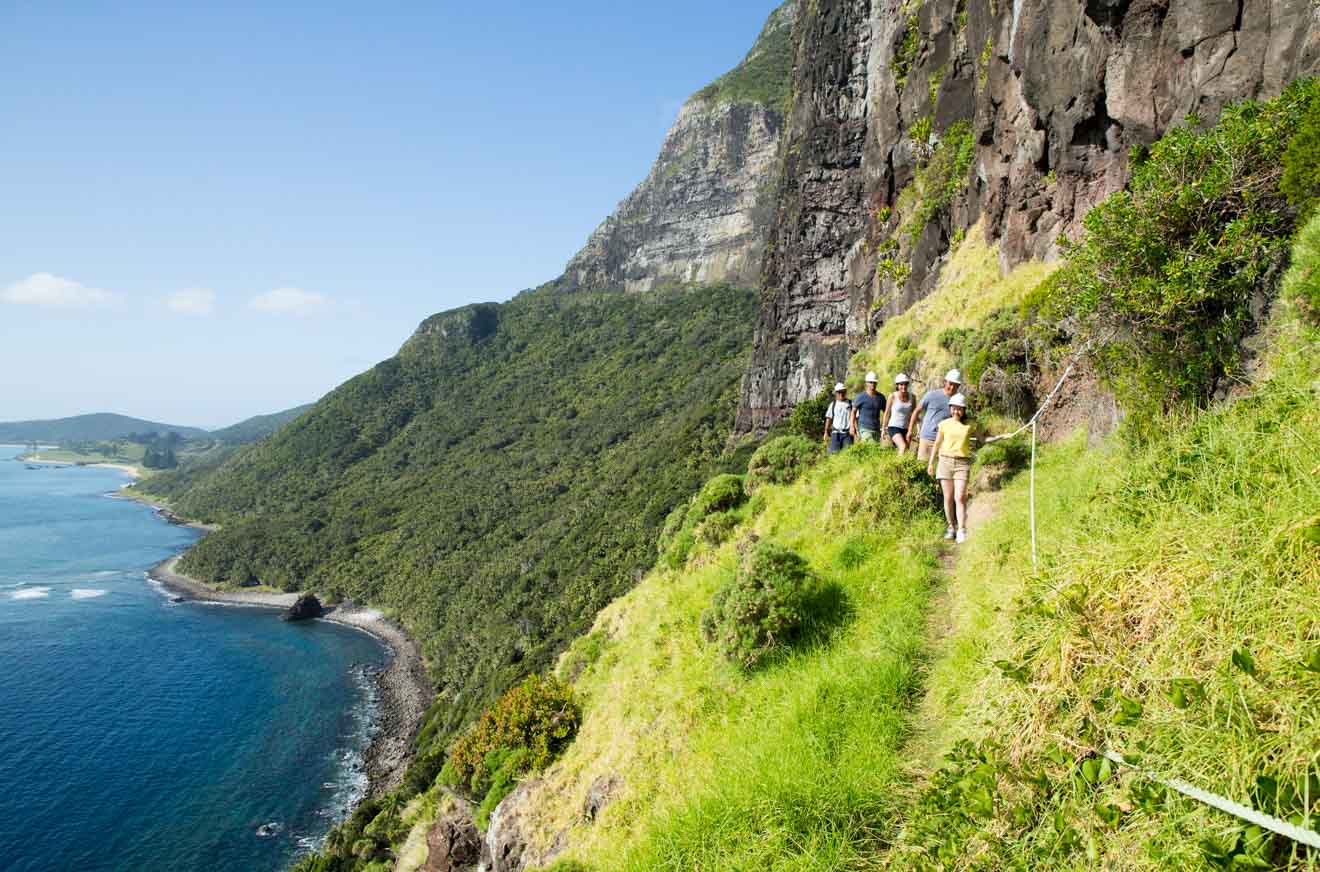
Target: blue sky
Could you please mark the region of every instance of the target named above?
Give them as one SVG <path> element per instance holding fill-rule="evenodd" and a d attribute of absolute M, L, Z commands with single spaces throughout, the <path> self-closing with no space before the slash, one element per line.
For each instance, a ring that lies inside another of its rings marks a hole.
<path fill-rule="evenodd" d="M 0 2 L 0 421 L 108 410 L 185 425 L 218 426 L 315 399 L 345 379 L 390 355 L 428 314 L 479 300 L 502 300 L 556 276 L 589 233 L 645 175 L 682 100 L 739 61 L 777 1 L 773 0 L 682 0 L 641 4 L 585 0 L 555 3 L 185 3 Z"/>

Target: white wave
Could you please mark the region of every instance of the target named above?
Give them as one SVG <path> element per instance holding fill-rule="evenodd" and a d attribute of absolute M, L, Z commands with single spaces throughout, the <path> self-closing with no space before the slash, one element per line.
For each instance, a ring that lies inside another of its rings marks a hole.
<path fill-rule="evenodd" d="M 71 598 L 75 600 L 90 599 L 100 597 L 106 595 L 109 591 L 102 589 L 73 589 L 70 593 Z"/>
<path fill-rule="evenodd" d="M 44 598 L 49 596 L 51 588 L 47 587 L 33 587 L 17 590 L 11 593 L 11 598 L 15 600 L 23 600 Z"/>

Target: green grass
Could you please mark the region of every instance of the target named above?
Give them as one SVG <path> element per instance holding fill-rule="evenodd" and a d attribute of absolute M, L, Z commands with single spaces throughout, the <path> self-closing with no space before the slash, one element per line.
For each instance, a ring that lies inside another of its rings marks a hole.
<path fill-rule="evenodd" d="M 867 445 L 828 459 L 795 484 L 762 488 L 763 509 L 724 546 L 698 546 L 684 570 L 655 570 L 638 588 L 603 611 L 594 628 L 599 654 L 576 681 L 585 716 L 576 742 L 537 786 L 543 839 L 562 828 L 571 830 L 572 856 L 600 869 L 833 869 L 866 866 L 893 820 L 894 779 L 902 772 L 898 752 L 907 738 L 908 713 L 916 697 L 924 629 L 923 614 L 937 565 L 935 548 L 939 525 L 933 513 L 907 508 L 876 482 L 892 475 L 893 454 Z M 745 674 L 700 640 L 698 621 L 716 589 L 732 575 L 738 559 L 737 544 L 749 532 L 802 553 L 822 583 L 804 639 L 769 665 Z M 590 828 L 580 823 L 578 802 L 593 778 L 608 771 L 624 781 L 619 797 Z"/>
<path fill-rule="evenodd" d="M 937 776 L 911 802 L 908 832 L 891 859 L 916 868 L 938 867 L 940 847 L 957 859 L 946 868 L 1201 868 L 1215 856 L 1254 851 L 1240 823 L 1117 770 L 1097 785 L 1079 776 L 1092 748 L 1139 756 L 1143 766 L 1287 817 L 1300 808 L 1271 800 L 1261 785 L 1292 782 L 1317 773 L 1320 630 L 1320 455 L 1316 335 L 1289 319 L 1275 330 L 1271 373 L 1252 396 L 1203 416 L 1167 421 L 1156 444 L 1133 450 L 1117 440 L 1089 453 L 1081 437 L 1045 451 L 1037 471 L 1041 568 L 1031 571 L 1025 477 L 1001 494 L 999 514 L 966 547 L 948 595 L 954 627 L 939 645 L 924 704 L 926 752 L 949 750 L 958 739 L 971 739 L 988 755 L 997 785 L 993 813 L 959 817 L 968 797 L 951 786 L 972 767 L 965 755 L 952 757 L 953 775 Z M 1289 843 L 1270 843 L 1253 852 L 1272 863 L 1298 862 Z"/>

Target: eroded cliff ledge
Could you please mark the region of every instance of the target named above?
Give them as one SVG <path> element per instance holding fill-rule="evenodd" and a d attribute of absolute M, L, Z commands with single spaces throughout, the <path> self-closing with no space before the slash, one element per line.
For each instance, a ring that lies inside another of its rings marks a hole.
<path fill-rule="evenodd" d="M 1193 114 L 1208 122 L 1231 100 L 1276 96 L 1291 79 L 1320 73 L 1320 6 L 1308 0 L 929 0 L 801 0 L 796 28 L 792 107 L 786 123 L 784 171 L 778 185 L 753 362 L 743 382 L 737 429 L 761 431 L 846 369 L 850 353 L 882 322 L 931 290 L 954 239 L 984 215 L 990 240 L 999 244 L 1003 265 L 1056 256 L 1061 234 L 1077 234 L 1086 211 L 1126 183 L 1128 153 Z M 937 155 L 951 160 L 959 171 L 953 196 L 936 198 L 929 188 L 929 166 Z M 952 135 L 968 137 L 965 165 L 939 152 Z"/>

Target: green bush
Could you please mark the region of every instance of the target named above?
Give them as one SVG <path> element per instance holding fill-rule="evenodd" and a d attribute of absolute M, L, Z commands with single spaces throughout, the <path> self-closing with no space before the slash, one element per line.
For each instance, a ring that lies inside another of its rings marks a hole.
<path fill-rule="evenodd" d="M 477 826 L 484 831 L 488 827 L 490 815 L 503 799 L 509 795 L 517 785 L 519 779 L 529 768 L 527 764 L 528 752 L 526 748 L 498 748 L 487 753 L 484 759 L 485 770 L 489 775 L 489 782 L 484 787 L 484 796 L 479 804 L 475 818 Z"/>
<path fill-rule="evenodd" d="M 717 591 L 710 607 L 701 617 L 702 633 L 707 642 L 717 645 L 725 657 L 745 670 L 753 669 L 773 653 L 788 643 L 804 623 L 807 597 L 813 584 L 813 577 L 804 559 L 792 550 L 770 543 L 756 544 L 743 559 L 733 579 Z"/>
<path fill-rule="evenodd" d="M 1047 312 L 1070 325 L 1132 405 L 1136 418 L 1183 404 L 1206 405 L 1222 377 L 1233 374 L 1239 364 L 1241 342 L 1255 327 L 1252 308 L 1270 297 L 1295 224 L 1280 187 L 1280 165 L 1319 88 L 1313 79 L 1290 86 L 1281 97 L 1269 103 L 1243 102 L 1226 108 L 1218 124 L 1203 133 L 1189 126 L 1169 131 L 1134 168 L 1130 189 L 1112 196 L 1086 216 L 1086 242 L 1068 246 L 1069 263 L 1057 274 Z"/>
<path fill-rule="evenodd" d="M 940 487 L 927 473 L 926 465 L 910 453 L 895 458 L 890 452 L 881 457 L 884 465 L 868 487 L 865 496 L 865 510 L 878 520 L 912 519 L 924 514 L 943 512 Z"/>
<path fill-rule="evenodd" d="M 1313 325 L 1320 324 L 1320 213 L 1311 219 L 1298 236 L 1293 251 L 1294 260 L 1284 280 L 1283 295 L 1297 305 L 1303 317 Z"/>
<path fill-rule="evenodd" d="M 822 447 L 817 441 L 799 436 L 783 436 L 768 441 L 759 448 L 750 460 L 745 481 L 745 488 L 749 494 L 754 494 L 759 487 L 768 484 L 787 484 L 793 481 L 821 456 Z"/>
<path fill-rule="evenodd" d="M 711 547 L 718 546 L 729 539 L 741 519 L 733 512 L 719 512 L 706 517 L 694 530 L 694 538 L 704 544 Z"/>
<path fill-rule="evenodd" d="M 502 777 L 515 778 L 525 773 L 542 769 L 556 758 L 573 738 L 580 722 L 580 715 L 571 687 L 554 677 L 533 675 L 511 689 L 483 714 L 473 728 L 457 740 L 441 773 L 441 779 L 452 786 L 467 790 L 475 797 L 486 797 L 497 774 L 490 766 L 495 763 L 507 770 Z"/>
<path fill-rule="evenodd" d="M 1313 212 L 1320 199 L 1320 93 L 1317 93 L 1312 79 L 1310 104 L 1283 157 L 1283 172 L 1280 188 L 1292 206 L 1298 210 L 1299 220 L 1305 221 Z"/>
<path fill-rule="evenodd" d="M 740 505 L 746 500 L 743 477 L 735 474 L 722 474 L 711 478 L 693 498 L 689 515 L 696 513 L 699 519 L 715 513 L 728 511 Z"/>
<path fill-rule="evenodd" d="M 676 570 L 684 566 L 692 549 L 699 539 L 707 544 L 716 545 L 723 541 L 740 520 L 731 512 L 747 500 L 743 476 L 722 473 L 709 480 L 691 500 L 673 510 L 667 518 L 657 545 L 663 565 Z"/>
<path fill-rule="evenodd" d="M 824 416 L 833 396 L 827 387 L 813 398 L 805 400 L 797 404 L 789 415 L 787 425 L 789 432 L 800 435 L 812 441 L 819 439 L 824 429 Z M 825 381 L 832 381 L 832 376 L 825 374 Z"/>

